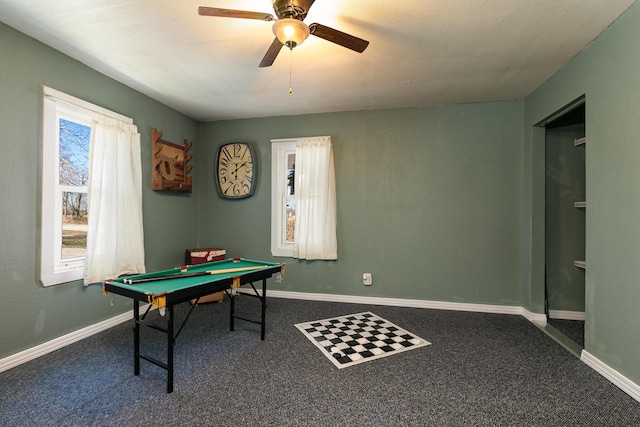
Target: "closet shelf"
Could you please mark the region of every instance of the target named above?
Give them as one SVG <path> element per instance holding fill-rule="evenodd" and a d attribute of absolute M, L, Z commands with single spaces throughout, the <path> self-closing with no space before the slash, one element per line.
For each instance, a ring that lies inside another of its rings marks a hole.
<path fill-rule="evenodd" d="M 574 202 L 574 207 L 577 208 L 586 208 L 586 201 L 578 201 Z"/>
<path fill-rule="evenodd" d="M 582 145 L 586 143 L 586 135 L 585 137 L 577 138 L 574 139 L 574 146 Z"/>
<path fill-rule="evenodd" d="M 582 269 L 586 269 L 586 261 L 575 260 L 574 262 L 574 266 Z"/>

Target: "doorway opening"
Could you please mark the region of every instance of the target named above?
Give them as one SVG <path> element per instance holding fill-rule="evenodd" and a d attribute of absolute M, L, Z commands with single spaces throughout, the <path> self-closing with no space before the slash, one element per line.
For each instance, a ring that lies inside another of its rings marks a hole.
<path fill-rule="evenodd" d="M 586 106 L 584 96 L 543 121 L 539 126 L 545 127 L 545 312 L 550 333 L 572 351 L 578 354 L 584 347 L 586 255 L 585 251 L 586 211 L 587 207 L 585 163 L 586 155 Z"/>

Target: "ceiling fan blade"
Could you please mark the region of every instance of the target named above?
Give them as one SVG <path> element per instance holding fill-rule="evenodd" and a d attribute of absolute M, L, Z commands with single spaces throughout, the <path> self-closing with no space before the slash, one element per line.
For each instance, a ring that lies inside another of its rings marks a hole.
<path fill-rule="evenodd" d="M 367 48 L 369 42 L 351 35 L 317 23 L 309 24 L 310 33 L 316 36 L 339 45 L 355 51 L 361 53 Z"/>
<path fill-rule="evenodd" d="M 252 19 L 268 21 L 273 21 L 274 17 L 268 13 L 246 11 L 229 9 L 225 9 L 209 7 L 199 6 L 198 11 L 199 15 L 206 16 L 237 18 Z"/>
<path fill-rule="evenodd" d="M 272 65 L 280 51 L 283 45 L 276 37 L 267 51 L 264 57 L 258 67 L 268 67 Z"/>

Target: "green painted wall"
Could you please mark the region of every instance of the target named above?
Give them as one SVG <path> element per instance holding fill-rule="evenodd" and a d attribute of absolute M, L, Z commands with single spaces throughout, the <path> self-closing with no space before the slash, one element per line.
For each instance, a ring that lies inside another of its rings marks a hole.
<path fill-rule="evenodd" d="M 271 288 L 290 291 L 510 305 L 521 305 L 520 212 L 523 101 L 458 105 L 432 108 L 325 114 L 306 116 L 227 121 L 203 125 L 198 138 L 201 148 L 197 165 L 203 183 L 199 189 L 201 244 L 225 247 L 230 255 L 270 260 L 270 209 L 271 139 L 331 134 L 334 147 L 337 187 L 338 223 L 338 260 L 334 262 L 285 259 L 287 268 L 283 283 Z M 218 197 L 213 179 L 213 163 L 219 144 L 236 140 L 254 143 L 259 159 L 259 183 L 254 198 L 238 201 L 223 200 Z M 362 285 L 362 272 L 373 273 L 373 287 Z"/>
<path fill-rule="evenodd" d="M 151 170 L 150 136 L 152 126 L 163 130 L 167 140 L 181 142 L 183 138 L 195 139 L 197 123 L 58 52 L 0 23 L 0 148 L 0 186 L 2 193 L 0 204 L 1 231 L 0 256 L 0 359 L 131 309 L 130 301 L 118 298 L 111 307 L 109 297 L 102 296 L 99 284 L 85 288 L 78 282 L 43 288 L 36 279 L 39 199 L 39 158 L 41 151 L 42 84 L 133 118 L 141 134 L 143 175 L 143 193 L 146 263 L 151 270 L 180 264 L 185 254 L 179 249 L 197 244 L 197 230 L 192 226 L 196 217 L 197 205 L 195 197 L 156 193 L 150 190 Z"/>
<path fill-rule="evenodd" d="M 640 265 L 638 258 L 640 243 L 640 57 L 640 4 L 636 3 L 579 55 L 525 100 L 525 138 L 524 157 L 525 185 L 523 195 L 525 210 L 525 250 L 532 250 L 525 255 L 530 282 L 525 288 L 525 301 L 532 310 L 539 312 L 543 285 L 539 275 L 545 259 L 537 240 L 543 229 L 544 211 L 539 208 L 544 205 L 544 168 L 540 166 L 544 158 L 544 139 L 533 125 L 584 94 L 586 98 L 586 198 L 588 206 L 586 210 L 586 302 L 585 345 L 588 352 L 636 383 L 640 383 L 640 338 L 637 332 L 640 328 L 639 304 L 640 300 Z"/>

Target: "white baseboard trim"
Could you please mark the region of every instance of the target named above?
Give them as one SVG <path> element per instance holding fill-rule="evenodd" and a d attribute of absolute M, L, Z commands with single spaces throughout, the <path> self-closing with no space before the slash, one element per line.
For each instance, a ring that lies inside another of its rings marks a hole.
<path fill-rule="evenodd" d="M 598 359 L 585 350 L 583 350 L 581 354 L 581 360 L 604 377 L 629 395 L 637 401 L 640 402 L 640 386 L 627 378 Z"/>
<path fill-rule="evenodd" d="M 414 308 L 420 308 L 488 313 L 500 314 L 523 315 L 525 310 L 519 306 L 511 306 L 449 302 L 395 298 L 373 297 L 342 295 L 315 293 L 269 290 L 268 293 L 269 297 L 318 301 L 352 303 L 389 306 L 396 306 Z"/>
<path fill-rule="evenodd" d="M 269 297 L 280 298 L 332 302 L 355 303 L 363 304 L 407 307 L 459 311 L 477 312 L 499 314 L 520 315 L 533 322 L 546 323 L 546 318 L 545 314 L 533 313 L 523 307 L 517 306 L 493 305 L 488 304 L 460 303 L 427 300 L 392 298 L 353 296 L 345 295 L 269 290 L 268 293 Z M 252 292 L 252 289 L 240 288 L 239 293 Z"/>
<path fill-rule="evenodd" d="M 547 316 L 543 313 L 533 313 L 523 307 L 521 308 L 522 312 L 522 316 L 526 318 L 528 320 L 532 322 L 542 326 L 546 325 L 547 321 Z"/>
<path fill-rule="evenodd" d="M 133 310 L 132 310 L 92 325 L 78 330 L 36 346 L 2 359 L 0 359 L 0 372 L 2 372 L 27 362 L 81 340 L 98 333 L 125 322 L 133 318 Z M 146 304 L 140 308 L 141 314 L 148 308 Z"/>
<path fill-rule="evenodd" d="M 562 310 L 549 310 L 549 318 L 554 319 L 568 320 L 572 320 L 585 321 L 585 312 L 574 311 Z"/>

